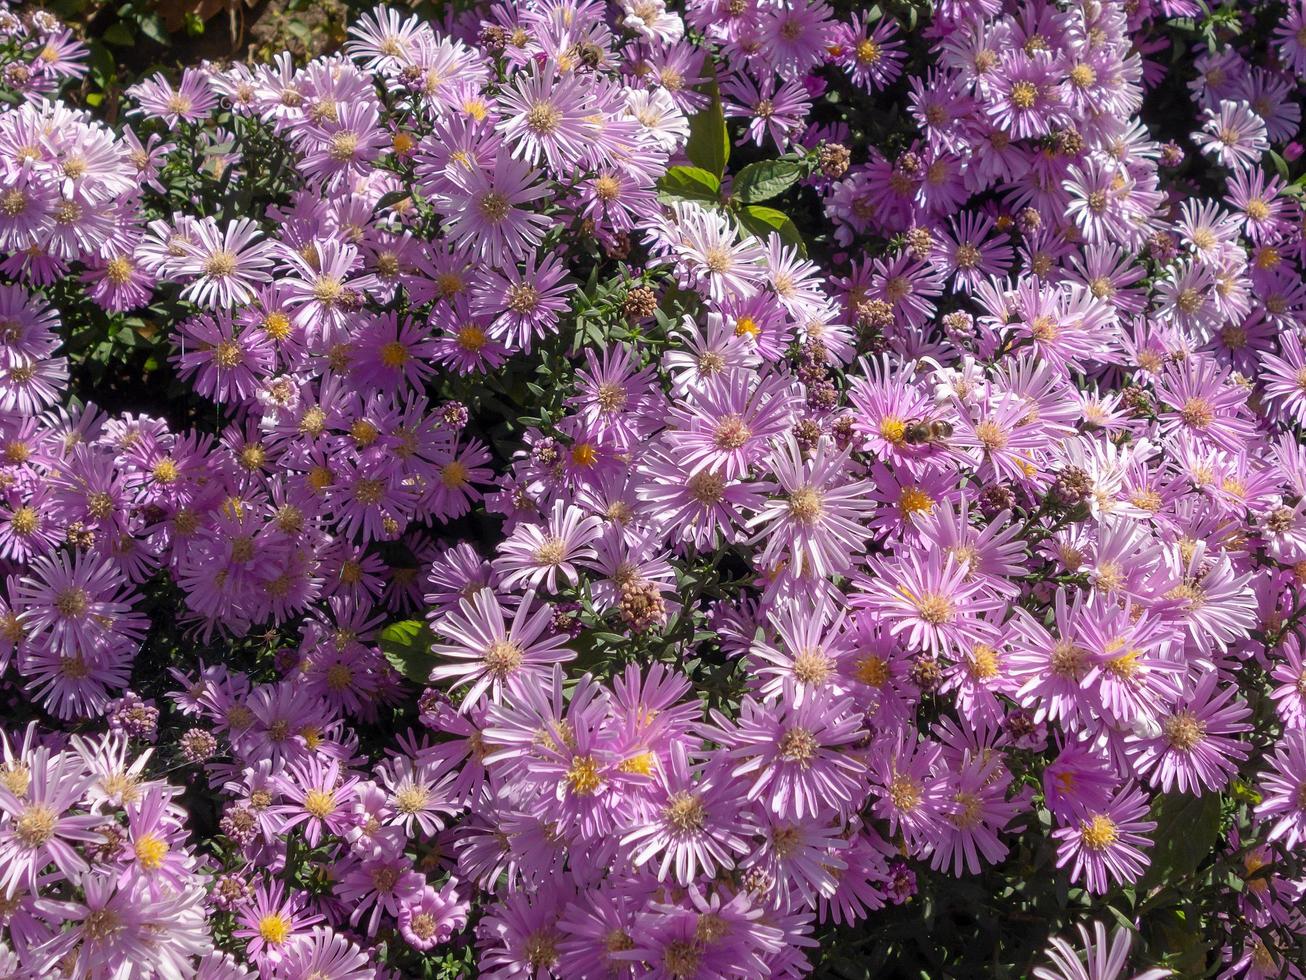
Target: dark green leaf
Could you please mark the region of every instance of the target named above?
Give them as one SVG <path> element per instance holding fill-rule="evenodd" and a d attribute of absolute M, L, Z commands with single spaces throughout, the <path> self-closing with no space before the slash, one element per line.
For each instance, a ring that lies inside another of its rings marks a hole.
<path fill-rule="evenodd" d="M 420 620 L 406 620 L 390 624 L 381 631 L 380 646 L 387 659 L 396 670 L 414 683 L 423 684 L 428 683 L 430 670 L 435 661 L 431 646 L 434 638 L 428 626 Z"/>
<path fill-rule="evenodd" d="M 158 43 L 165 45 L 169 44 L 168 34 L 159 15 L 152 13 L 141 17 L 138 23 L 141 31 L 145 36 Z"/>
<path fill-rule="evenodd" d="M 379 212 L 396 204 L 408 197 L 410 193 L 405 189 L 399 189 L 387 193 L 382 196 L 374 207 L 374 212 Z"/>
<path fill-rule="evenodd" d="M 659 182 L 659 198 L 666 203 L 679 200 L 687 200 L 708 203 L 719 202 L 720 183 L 717 177 L 708 171 L 698 167 L 686 166 L 677 166 L 669 169 Z"/>
<path fill-rule="evenodd" d="M 710 87 L 711 100 L 708 105 L 689 119 L 689 136 L 685 153 L 693 164 L 717 176 L 718 180 L 725 174 L 730 152 L 728 133 L 717 87 L 714 80 Z"/>
<path fill-rule="evenodd" d="M 769 160 L 750 164 L 737 174 L 732 187 L 732 196 L 745 204 L 752 204 L 770 199 L 782 193 L 798 181 L 803 176 L 803 167 L 795 161 L 783 160 Z"/>
<path fill-rule="evenodd" d="M 1204 930 L 1201 923 L 1192 921 L 1182 908 L 1163 909 L 1149 918 L 1149 947 L 1166 951 L 1165 965 L 1177 970 L 1183 977 L 1204 975 L 1207 945 L 1204 939 Z"/>
<path fill-rule="evenodd" d="M 738 214 L 739 221 L 748 232 L 759 238 L 765 238 L 772 232 L 777 233 L 785 243 L 795 246 L 801 254 L 806 255 L 806 248 L 799 231 L 790 218 L 782 212 L 773 208 L 756 205 L 749 205 L 741 210 Z"/>
<path fill-rule="evenodd" d="M 1138 884 L 1140 894 L 1148 888 L 1171 883 L 1192 873 L 1210 853 L 1215 844 L 1219 831 L 1221 808 L 1219 794 L 1208 793 L 1200 797 L 1177 793 L 1160 794 L 1152 801 L 1151 816 L 1157 823 L 1157 829 L 1150 835 L 1156 844 L 1150 855 L 1152 862 Z"/>
<path fill-rule="evenodd" d="M 115 75 L 116 65 L 114 57 L 105 45 L 95 42 L 90 45 L 89 63 L 91 67 L 91 75 L 101 88 L 106 88 Z"/>
<path fill-rule="evenodd" d="M 135 39 L 130 29 L 120 21 L 112 24 L 101 35 L 104 41 L 110 44 L 121 46 L 131 46 L 135 44 Z"/>

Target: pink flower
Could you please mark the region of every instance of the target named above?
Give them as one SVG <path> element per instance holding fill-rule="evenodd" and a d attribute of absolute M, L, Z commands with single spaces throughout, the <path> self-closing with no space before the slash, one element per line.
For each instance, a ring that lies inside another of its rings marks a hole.
<path fill-rule="evenodd" d="M 1127 884 L 1137 880 L 1150 862 L 1144 853 L 1153 843 L 1146 835 L 1156 828 L 1156 823 L 1147 819 L 1150 800 L 1140 789 L 1131 784 L 1118 791 L 1105 807 L 1086 812 L 1073 820 L 1072 824 L 1054 831 L 1052 836 L 1059 841 L 1056 864 L 1058 868 L 1072 863 L 1070 881 L 1083 883 L 1091 893 L 1104 894 L 1113 883 Z"/>
<path fill-rule="evenodd" d="M 833 811 L 843 816 L 857 809 L 865 794 L 863 764 L 841 748 L 864 736 L 860 717 L 852 710 L 853 701 L 827 692 L 814 692 L 799 703 L 788 686 L 779 701 L 765 706 L 746 696 L 741 703 L 739 718 L 733 722 L 714 709 L 711 715 L 714 726 L 708 735 L 727 748 L 727 758 L 738 760 L 731 775 L 751 779 L 746 795 L 749 800 L 758 800 L 779 817 L 800 820 Z"/>
<path fill-rule="evenodd" d="M 103 816 L 88 814 L 79 815 L 68 812 L 79 803 L 92 779 L 75 753 L 53 753 L 41 746 L 23 763 L 31 778 L 21 797 L 0 784 L 0 812 L 8 818 L 0 823 L 0 889 L 6 897 L 13 897 L 23 888 L 36 889 L 39 874 L 52 863 L 64 878 L 70 878 L 88 870 L 89 866 L 73 847 L 74 842 L 92 842 L 101 839 L 97 829 L 105 822 Z"/>
<path fill-rule="evenodd" d="M 435 644 L 432 649 L 436 656 L 452 659 L 456 663 L 435 665 L 429 674 L 432 680 L 454 679 L 454 687 L 469 684 L 459 709 L 466 713 L 487 691 L 495 702 L 502 700 L 505 688 L 513 679 L 541 678 L 547 675 L 551 665 L 573 659 L 575 654 L 566 647 L 568 636 L 551 631 L 552 608 L 546 603 L 534 609 L 534 591 L 529 592 L 517 606 L 510 625 L 505 620 L 503 609 L 491 589 L 484 588 L 459 601 L 457 612 L 449 612 L 433 620 L 434 632 L 454 642 Z"/>

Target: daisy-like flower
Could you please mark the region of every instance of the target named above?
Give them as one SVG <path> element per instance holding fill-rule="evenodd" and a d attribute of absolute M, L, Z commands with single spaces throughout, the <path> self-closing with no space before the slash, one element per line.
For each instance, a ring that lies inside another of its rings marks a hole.
<path fill-rule="evenodd" d="M 662 363 L 672 382 L 672 394 L 677 400 L 688 391 L 701 389 L 709 379 L 722 375 L 732 369 L 755 369 L 762 360 L 750 338 L 752 331 L 747 322 L 743 323 L 744 331 L 728 322 L 721 313 L 708 313 L 705 326 L 701 328 L 687 315 L 675 332 L 676 346 L 664 354 Z M 752 326 L 757 327 L 757 320 L 751 320 Z"/>
<path fill-rule="evenodd" d="M 754 641 L 749 648 L 749 659 L 757 663 L 755 669 L 761 695 L 765 700 L 779 697 L 788 687 L 799 702 L 813 690 L 835 689 L 840 680 L 839 666 L 850 658 L 853 652 L 852 635 L 844 630 L 845 614 L 832 610 L 828 593 L 820 592 L 812 609 L 807 603 L 781 599 L 779 608 L 770 612 L 768 618 L 775 634 L 774 642 L 768 634 Z"/>
<path fill-rule="evenodd" d="M 1084 742 L 1073 742 L 1066 745 L 1052 762 L 1045 767 L 1042 778 L 1045 802 L 1052 815 L 1060 822 L 1067 822 L 1079 816 L 1104 810 L 1119 782 L 1108 760 Z"/>
<path fill-rule="evenodd" d="M 347 30 L 351 38 L 346 45 L 346 50 L 351 57 L 362 61 L 363 67 L 368 70 L 386 73 L 398 70 L 411 62 L 419 43 L 419 37 L 427 29 L 416 13 L 404 19 L 402 12 L 389 8 L 379 6 L 368 12 L 364 12 Z"/>
<path fill-rule="evenodd" d="M 145 882 L 121 888 L 113 875 L 97 871 L 86 874 L 79 882 L 84 900 L 64 904 L 58 914 L 68 926 L 38 950 L 49 969 L 56 963 L 78 976 L 110 975 L 194 975 L 194 960 L 212 949 L 205 914 L 203 889 L 199 887 L 169 888 L 152 895 Z"/>
<path fill-rule="evenodd" d="M 787 148 L 793 136 L 800 132 L 811 107 L 809 93 L 797 80 L 777 81 L 774 75 L 767 73 L 760 85 L 747 75 L 739 74 L 726 79 L 721 85 L 724 114 L 728 117 L 748 118 L 747 136 L 758 146 L 762 146 L 767 138 L 782 152 Z"/>
<path fill-rule="evenodd" d="M 14 793 L 6 783 L 0 783 L 0 811 L 7 819 L 0 821 L 0 893 L 12 899 L 22 888 L 37 889 L 38 874 L 53 863 L 66 878 L 87 870 L 89 866 L 72 846 L 74 842 L 100 841 L 101 836 L 96 830 L 104 821 L 103 816 L 92 814 L 76 815 L 69 812 L 82 798 L 92 779 L 77 753 L 51 753 L 47 747 L 40 747 L 24 762 L 29 778 L 21 796 Z"/>
<path fill-rule="evenodd" d="M 967 211 L 950 221 L 952 233 L 942 238 L 936 245 L 935 259 L 946 275 L 952 276 L 957 289 L 970 293 L 982 281 L 994 276 L 1004 276 L 1011 267 L 1012 249 L 1005 241 L 989 237 L 996 225 L 987 215 Z"/>
<path fill-rule="evenodd" d="M 1237 171 L 1254 168 L 1270 146 L 1265 122 L 1246 102 L 1225 100 L 1219 103 L 1218 109 L 1207 109 L 1202 129 L 1192 134 L 1192 138 L 1205 154 L 1212 156 L 1221 165 Z"/>
<path fill-rule="evenodd" d="M 684 404 L 674 406 L 666 418 L 669 426 L 664 438 L 691 474 L 710 469 L 718 471 L 731 480 L 744 477 L 765 452 L 770 440 L 789 428 L 792 397 L 789 380 L 775 373 L 756 381 L 742 370 L 707 378 L 701 389 L 690 393 Z"/>
<path fill-rule="evenodd" d="M 366 916 L 365 935 L 375 936 L 383 915 L 396 919 L 405 905 L 420 899 L 425 883 L 423 875 L 414 868 L 412 860 L 403 852 L 405 837 L 400 833 L 376 834 L 371 839 L 373 846 L 345 862 L 335 894 L 352 909 L 348 920 L 351 926 L 359 926 Z"/>
<path fill-rule="evenodd" d="M 1299 2 L 1288 4 L 1286 11 L 1274 28 L 1273 38 L 1282 63 L 1289 68 L 1299 77 L 1306 75 L 1306 6 Z"/>
<path fill-rule="evenodd" d="M 1059 937 L 1052 937 L 1045 953 L 1050 965 L 1035 967 L 1031 974 L 1038 980 L 1123 980 L 1134 932 L 1122 925 L 1115 930 L 1108 945 L 1106 927 L 1101 921 L 1094 921 L 1092 937 L 1083 925 L 1078 925 L 1082 954 L 1067 941 Z M 1171 971 L 1163 968 L 1153 968 L 1131 976 L 1128 980 L 1157 980 L 1171 975 Z"/>
<path fill-rule="evenodd" d="M 1056 864 L 1059 869 L 1071 863 L 1070 881 L 1083 882 L 1087 890 L 1095 894 L 1104 894 L 1113 883 L 1129 883 L 1137 880 L 1150 862 L 1143 852 L 1153 844 L 1146 835 L 1156 828 L 1156 822 L 1147 819 L 1150 801 L 1142 790 L 1131 784 L 1118 791 L 1104 809 L 1084 813 L 1072 825 L 1053 831 L 1053 837 L 1059 842 Z"/>
<path fill-rule="evenodd" d="M 89 285 L 88 296 L 108 312 L 123 312 L 148 304 L 156 280 L 134 257 L 130 251 L 113 252 L 109 257 L 91 261 L 82 278 Z"/>
<path fill-rule="evenodd" d="M 434 632 L 451 642 L 436 642 L 431 649 L 435 655 L 456 662 L 435 664 L 430 670 L 431 681 L 452 679 L 454 688 L 469 684 L 459 709 L 463 712 L 471 710 L 487 692 L 495 703 L 502 700 L 506 685 L 515 679 L 542 678 L 548 676 L 552 665 L 574 659 L 575 654 L 567 646 L 568 636 L 552 629 L 553 609 L 547 602 L 534 609 L 534 591 L 529 592 L 516 608 L 510 626 L 495 593 L 486 587 L 460 600 L 457 611 L 448 611 L 433 621 Z"/>
<path fill-rule="evenodd" d="M 371 980 L 375 975 L 375 967 L 367 953 L 334 930 L 320 926 L 314 928 L 300 939 L 277 964 L 273 976 L 277 980 L 315 980 L 320 977 L 329 980 Z"/>
<path fill-rule="evenodd" d="M 355 178 L 365 177 L 370 171 L 373 162 L 382 152 L 389 140 L 387 132 L 379 123 L 379 110 L 374 100 L 365 99 L 338 107 L 333 118 L 306 130 L 300 138 L 301 147 L 307 150 L 299 164 L 300 170 L 308 180 L 322 183 L 330 189 Z"/>
<path fill-rule="evenodd" d="M 1202 339 L 1208 337 L 1224 318 L 1215 302 L 1215 278 L 1213 269 L 1189 258 L 1172 265 L 1157 282 L 1155 294 L 1161 316 Z"/>
<path fill-rule="evenodd" d="M 364 383 L 387 389 L 418 387 L 435 371 L 428 362 L 436 346 L 429 338 L 426 327 L 416 318 L 402 318 L 393 310 L 370 319 L 358 332 L 359 357 L 354 363 L 354 376 Z"/>
<path fill-rule="evenodd" d="M 684 32 L 684 23 L 679 15 L 667 10 L 664 0 L 622 0 L 622 9 L 626 13 L 621 26 L 634 30 L 645 39 L 666 43 L 672 43 L 682 39 Z"/>
<path fill-rule="evenodd" d="M 472 290 L 471 313 L 489 320 L 488 337 L 509 349 L 529 354 L 535 340 L 557 332 L 559 317 L 569 306 L 569 296 L 576 288 L 574 283 L 566 281 L 567 268 L 557 253 L 550 253 L 539 259 L 534 255 L 528 256 L 523 269 L 512 263 L 502 268 L 486 270 Z"/>
<path fill-rule="evenodd" d="M 628 114 L 640 123 L 643 133 L 665 152 L 673 153 L 688 140 L 689 133 L 688 120 L 667 92 L 659 88 L 650 90 L 629 89 L 626 94 Z"/>
<path fill-rule="evenodd" d="M 1277 684 L 1271 692 L 1271 697 L 1276 703 L 1276 711 L 1287 728 L 1294 729 L 1306 729 L 1306 660 L 1299 641 L 1290 634 L 1285 640 L 1282 652 L 1283 661 L 1274 665 L 1270 675 Z M 4 658 L 0 656 L 0 664 Z"/>
<path fill-rule="evenodd" d="M 1142 742 L 1142 751 L 1134 762 L 1138 771 L 1163 792 L 1170 792 L 1173 785 L 1179 792 L 1198 794 L 1222 789 L 1237 771 L 1239 763 L 1247 758 L 1249 748 L 1235 738 L 1239 733 L 1252 730 L 1247 722 L 1252 710 L 1240 700 L 1234 700 L 1236 687 L 1229 685 L 1217 691 L 1218 674 L 1210 671 L 1200 679 L 1193 690 L 1182 697 L 1171 710 L 1159 718 L 1160 735 Z"/>
<path fill-rule="evenodd" d="M 1095 709 L 1112 723 L 1121 726 L 1153 723 L 1160 705 L 1172 702 L 1179 695 L 1184 668 L 1173 652 L 1179 638 L 1173 627 L 1144 612 L 1135 613 L 1130 605 L 1113 600 L 1101 601 L 1100 594 L 1092 594 L 1085 606 L 1078 640 L 1089 653 L 1091 667 L 1079 682 L 1082 695 L 1095 701 Z"/>
<path fill-rule="evenodd" d="M 850 479 L 848 451 L 838 452 L 825 438 L 820 440 L 807 460 L 791 432 L 778 441 L 769 460 L 780 496 L 770 499 L 749 521 L 749 527 L 761 528 L 753 541 L 767 542 L 757 561 L 768 568 L 788 560 L 797 572 L 825 577 L 845 571 L 866 540 L 865 516 L 868 512 L 868 481 Z"/>
<path fill-rule="evenodd" d="M 763 61 L 787 78 L 799 77 L 826 58 L 837 29 L 830 6 L 822 0 L 794 0 L 782 6 L 764 8 L 759 12 L 762 19 L 758 41 Z"/>
<path fill-rule="evenodd" d="M 518 73 L 515 82 L 500 93 L 499 100 L 502 116 L 496 127 L 514 149 L 514 154 L 537 166 L 543 161 L 552 175 L 561 179 L 575 169 L 576 165 L 588 152 L 588 146 L 598 135 L 593 120 L 593 94 L 590 76 L 574 72 L 560 76 L 555 63 L 537 64 L 531 73 Z"/>
<path fill-rule="evenodd" d="M 288 894 L 282 881 L 273 881 L 270 885 L 264 882 L 258 884 L 253 897 L 239 912 L 235 928 L 232 932 L 233 938 L 247 940 L 245 954 L 256 966 L 272 968 L 294 953 L 307 939 L 309 928 L 323 921 L 323 916 L 305 910 L 304 893 L 292 889 Z"/>
<path fill-rule="evenodd" d="M 191 380 L 197 392 L 219 403 L 245 401 L 257 390 L 262 380 L 273 372 L 277 360 L 273 342 L 266 332 L 253 323 L 246 323 L 238 330 L 227 310 L 220 310 L 213 314 L 203 314 L 185 321 L 180 328 L 179 352 L 173 359 L 182 378 Z"/>
<path fill-rule="evenodd" d="M 135 106 L 128 112 L 161 119 L 170 129 L 175 129 L 180 122 L 195 123 L 205 120 L 218 104 L 218 99 L 209 82 L 206 71 L 188 68 L 183 71 L 180 83 L 174 88 L 159 72 L 147 80 L 130 87 L 126 92 L 135 102 Z"/>
<path fill-rule="evenodd" d="M 1234 172 L 1227 180 L 1228 194 L 1226 200 L 1240 217 L 1243 225 L 1243 231 L 1252 242 L 1272 241 L 1284 234 L 1289 225 L 1287 218 L 1289 203 L 1284 194 L 1284 183 L 1276 176 L 1268 175 L 1257 167 Z"/>
<path fill-rule="evenodd" d="M 544 232 L 552 223 L 552 219 L 528 206 L 551 193 L 549 187 L 538 179 L 540 174 L 527 163 L 500 152 L 489 171 L 478 167 L 456 172 L 446 190 L 433 196 L 432 201 L 444 221 L 444 230 L 453 242 L 489 264 L 500 267 L 523 260 L 528 252 L 538 247 Z"/>
<path fill-rule="evenodd" d="M 468 903 L 458 895 L 456 879 L 452 879 L 438 890 L 429 886 L 424 888 L 420 900 L 404 904 L 399 917 L 399 929 L 405 940 L 416 949 L 425 951 L 448 941 L 466 926 Z"/>
<path fill-rule="evenodd" d="M 284 308 L 292 312 L 293 325 L 304 331 L 308 340 L 328 344 L 342 342 L 347 336 L 363 294 L 376 281 L 370 277 L 356 274 L 362 265 L 361 255 L 354 246 L 332 239 L 314 239 L 300 250 L 284 252 L 283 257 L 290 267 L 278 283 Z"/>
<path fill-rule="evenodd" d="M 975 760 L 967 753 L 964 763 L 951 779 L 951 809 L 946 815 L 946 825 L 933 847 L 930 866 L 939 871 L 950 866 L 953 876 L 961 877 L 964 872 L 979 874 L 984 863 L 994 864 L 1002 861 L 1009 851 L 997 834 L 1024 808 L 1019 798 L 1007 800 L 1007 791 L 1013 778 L 998 757 L 983 755 Z"/>
<path fill-rule="evenodd" d="M 287 803 L 274 807 L 270 814 L 280 818 L 279 833 L 285 833 L 302 824 L 305 839 L 312 848 L 318 846 L 325 833 L 343 834 L 351 822 L 351 805 L 359 778 L 342 770 L 339 760 L 324 761 L 314 756 L 303 760 L 291 761 L 275 779 L 276 788 Z"/>
<path fill-rule="evenodd" d="M 39 74 L 52 76 L 57 79 L 79 78 L 86 74 L 87 68 L 84 63 L 89 52 L 86 46 L 75 37 L 71 29 L 63 28 L 50 33 L 40 39 L 41 45 L 36 56 L 35 67 Z M 62 26 L 56 21 L 54 26 L 58 28 Z"/>
<path fill-rule="evenodd" d="M 991 77 L 987 114 L 994 124 L 1004 129 L 1016 140 L 1046 135 L 1063 116 L 1062 91 L 1059 81 L 1056 60 L 1049 51 L 1028 52 L 1018 50 L 1006 52 L 1002 60 L 1002 68 Z"/>
<path fill-rule="evenodd" d="M 710 876 L 733 867 L 736 856 L 747 852 L 740 813 L 741 784 L 730 776 L 727 764 L 719 762 L 700 767 L 691 766 L 684 743 L 674 742 L 671 747 L 669 765 L 656 767 L 653 774 L 655 790 L 648 802 L 648 818 L 636 821 L 621 840 L 623 847 L 632 846 L 630 861 L 634 864 L 656 866 L 658 882 L 671 878 L 685 888 L 703 875 Z"/>
<path fill-rule="evenodd" d="M 1192 355 L 1166 369 L 1156 385 L 1157 396 L 1164 407 L 1158 414 L 1163 433 L 1188 432 L 1199 441 L 1230 452 L 1240 452 L 1254 434 L 1255 428 L 1246 405 L 1248 397 L 1247 389 L 1232 382 L 1230 372 L 1209 356 Z"/>
<path fill-rule="evenodd" d="M 521 524 L 498 548 L 500 556 L 495 562 L 495 570 L 503 575 L 502 584 L 505 589 L 524 582 L 534 589 L 543 585 L 551 592 L 557 593 L 560 575 L 569 585 L 578 582 L 576 563 L 593 560 L 598 555 L 591 545 L 602 535 L 602 521 L 559 498 L 555 501 L 550 516 L 544 524 Z"/>
<path fill-rule="evenodd" d="M 902 71 L 902 64 L 906 58 L 895 21 L 889 17 L 882 17 L 873 23 L 868 15 L 855 12 L 850 23 L 840 25 L 831 48 L 834 62 L 845 70 L 855 84 L 871 93 L 880 90 L 894 82 Z"/>
<path fill-rule="evenodd" d="M 932 740 L 918 737 L 914 731 L 899 727 L 895 736 L 875 740 L 871 751 L 870 776 L 871 792 L 876 798 L 872 813 L 887 821 L 892 834 L 900 833 L 911 846 L 931 845 L 946 832 L 945 818 L 954 808 L 949 780 L 940 776 L 942 747 Z"/>
<path fill-rule="evenodd" d="M 709 738 L 726 747 L 726 758 L 738 760 L 731 775 L 751 779 L 746 795 L 749 800 L 759 800 L 781 819 L 798 819 L 836 813 L 843 817 L 856 810 L 866 796 L 865 766 L 844 748 L 865 735 L 860 714 L 854 710 L 852 699 L 826 692 L 814 692 L 798 705 L 792 691 L 786 690 L 778 703 L 763 705 L 747 696 L 741 701 L 739 716 L 734 723 L 714 708 L 711 714 L 713 727 L 704 732 Z"/>
<path fill-rule="evenodd" d="M 509 349 L 488 335 L 493 320 L 490 316 L 472 314 L 463 298 L 453 303 L 438 305 L 431 323 L 442 332 L 435 340 L 434 359 L 462 374 L 485 371 L 501 366 L 507 359 L 510 353 Z"/>
<path fill-rule="evenodd" d="M 410 835 L 423 834 L 432 836 L 445 827 L 441 814 L 454 811 L 456 807 L 450 804 L 450 788 L 456 779 L 456 774 L 451 772 L 438 760 L 415 759 L 407 755 L 399 755 L 385 763 L 376 767 L 377 777 L 388 793 L 388 802 L 394 814 L 387 822 L 401 827 Z"/>
<path fill-rule="evenodd" d="M 670 236 L 675 243 L 673 249 L 682 281 L 688 286 L 705 290 L 713 302 L 721 303 L 731 296 L 747 296 L 755 293 L 766 278 L 765 253 L 763 245 L 755 238 L 742 239 L 731 220 L 722 213 L 707 210 L 694 203 L 676 202 L 673 206 L 673 229 Z"/>
<path fill-rule="evenodd" d="M 23 608 L 20 617 L 30 643 L 39 643 L 60 651 L 91 653 L 111 644 L 139 642 L 144 626 L 142 618 L 132 613 L 134 596 L 119 567 L 111 558 L 100 558 L 80 552 L 70 557 L 67 553 L 41 556 L 29 564 L 29 574 L 21 579 L 15 592 L 15 603 Z"/>
<path fill-rule="evenodd" d="M 838 876 L 846 865 L 840 853 L 850 847 L 850 842 L 840 835 L 837 822 L 821 816 L 798 820 L 779 817 L 758 805 L 749 816 L 753 838 L 761 843 L 740 865 L 745 874 L 762 876 L 777 885 L 776 904 L 816 905 L 820 898 L 832 898 L 838 888 Z"/>
<path fill-rule="evenodd" d="M 1129 185 L 1130 179 L 1127 169 L 1113 160 L 1090 157 L 1080 165 L 1071 165 L 1061 186 L 1070 197 L 1066 213 L 1089 244 L 1100 245 L 1118 241 L 1134 245 L 1139 235 L 1137 216 L 1130 208 L 1124 192 Z"/>
<path fill-rule="evenodd" d="M 639 497 L 650 505 L 657 525 L 672 538 L 706 551 L 712 550 L 718 540 L 733 541 L 742 536 L 742 514 L 758 509 L 762 500 L 753 483 L 744 479 L 728 480 L 719 469 L 702 469 L 692 473 L 672 454 L 657 449 L 649 452 L 640 471 L 649 478 L 639 485 Z"/>
<path fill-rule="evenodd" d="M 890 636 L 903 636 L 911 649 L 950 654 L 968 651 L 977 643 L 993 641 L 992 627 L 981 615 L 999 609 L 1004 603 L 970 575 L 966 566 L 932 548 L 925 556 L 915 552 L 907 552 L 893 559 L 875 559 L 870 574 L 858 580 L 864 591 L 854 596 L 852 602 L 883 618 Z"/>
<path fill-rule="evenodd" d="M 174 274 L 187 278 L 196 277 L 182 290 L 182 297 L 202 306 L 220 309 L 229 309 L 252 300 L 259 285 L 270 281 L 273 262 L 271 243 L 262 240 L 258 222 L 248 217 L 229 222 L 224 231 L 213 220 L 195 221 L 188 230 L 189 240 L 186 255 L 172 266 Z"/>
<path fill-rule="evenodd" d="M 123 887 L 137 880 L 149 882 L 152 894 L 165 894 L 169 891 L 183 891 L 188 884 L 195 862 L 185 847 L 186 830 L 183 821 L 186 812 L 171 802 L 172 792 L 156 784 L 145 789 L 137 800 L 126 807 L 128 819 L 128 845 L 119 859 L 127 861 L 118 884 Z"/>
<path fill-rule="evenodd" d="M 1288 330 L 1279 335 L 1280 349 L 1278 355 L 1262 351 L 1259 359 L 1263 369 L 1259 378 L 1264 385 L 1267 399 L 1277 407 L 1282 415 L 1293 419 L 1300 425 L 1306 426 L 1306 353 L 1296 331 Z"/>
<path fill-rule="evenodd" d="M 1269 756 L 1270 769 L 1262 774 L 1258 783 L 1263 799 L 1256 807 L 1256 814 L 1259 819 L 1272 825 L 1266 839 L 1269 843 L 1281 839 L 1285 848 L 1293 849 L 1306 840 L 1306 729 L 1294 729 L 1286 731 Z"/>

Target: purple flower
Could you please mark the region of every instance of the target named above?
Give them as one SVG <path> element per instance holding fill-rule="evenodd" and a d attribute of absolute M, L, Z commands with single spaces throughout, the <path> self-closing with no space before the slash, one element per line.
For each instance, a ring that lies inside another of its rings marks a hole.
<path fill-rule="evenodd" d="M 1058 869 L 1071 863 L 1071 882 L 1083 882 L 1089 892 L 1103 894 L 1114 884 L 1126 884 L 1136 881 L 1150 863 L 1144 851 L 1153 844 L 1146 835 L 1157 827 L 1156 823 L 1147 819 L 1150 801 L 1143 791 L 1130 784 L 1115 793 L 1105 807 L 1087 811 L 1071 820 L 1070 825 L 1059 828 L 1051 835 L 1059 842 L 1056 861 Z"/>

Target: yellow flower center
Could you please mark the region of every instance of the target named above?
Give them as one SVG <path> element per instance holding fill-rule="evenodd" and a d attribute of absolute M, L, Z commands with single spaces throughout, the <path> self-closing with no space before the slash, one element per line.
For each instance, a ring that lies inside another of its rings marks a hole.
<path fill-rule="evenodd" d="M 287 918 L 278 913 L 271 913 L 262 917 L 258 923 L 258 933 L 265 943 L 278 946 L 287 942 L 291 933 L 291 923 Z"/>
<path fill-rule="evenodd" d="M 137 864 L 146 871 L 157 871 L 162 865 L 170 850 L 168 843 L 164 840 L 152 834 L 146 833 L 135 840 L 133 848 Z"/>
<path fill-rule="evenodd" d="M 1104 814 L 1094 814 L 1090 819 L 1081 823 L 1081 838 L 1084 846 L 1093 851 L 1102 851 L 1114 845 L 1119 837 L 1118 828 L 1114 821 Z"/>

